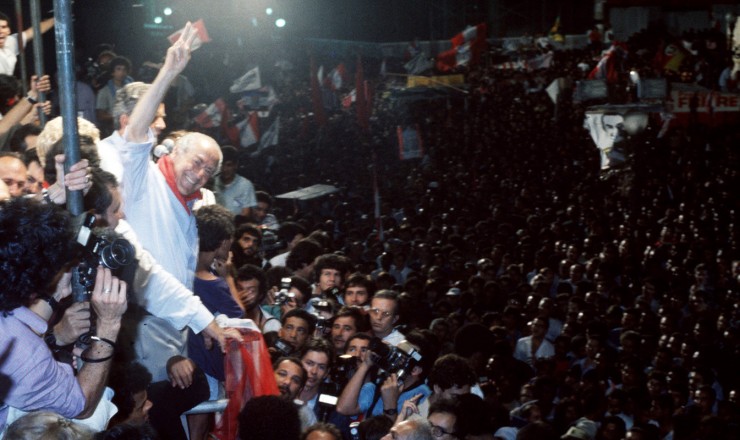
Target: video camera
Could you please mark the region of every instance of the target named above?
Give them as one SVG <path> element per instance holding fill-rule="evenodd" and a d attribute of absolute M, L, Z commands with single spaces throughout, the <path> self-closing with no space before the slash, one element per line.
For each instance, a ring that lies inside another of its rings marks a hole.
<path fill-rule="evenodd" d="M 395 373 L 399 384 L 402 385 L 407 375 L 410 374 L 414 367 L 421 363 L 422 356 L 417 347 L 405 340 L 399 343 L 396 347 L 386 344 L 379 338 L 374 338 L 370 341 L 369 348 L 373 361 L 379 368 L 385 372 L 385 376 Z"/>

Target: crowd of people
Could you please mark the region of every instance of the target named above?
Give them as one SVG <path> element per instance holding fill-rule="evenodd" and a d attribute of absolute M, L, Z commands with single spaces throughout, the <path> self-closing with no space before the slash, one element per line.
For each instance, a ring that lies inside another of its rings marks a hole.
<path fill-rule="evenodd" d="M 553 79 L 582 80 L 599 59 L 600 47 L 555 52 L 552 66 L 534 71 L 502 70 L 490 61 L 465 70 L 468 90 L 452 89 L 433 98 L 401 102 L 392 80 L 376 78 L 369 129 L 360 128 L 353 110 L 331 109 L 325 125 L 313 121 L 310 80 L 297 77 L 275 85 L 280 100 L 269 112 L 281 115 L 280 144 L 258 152 L 230 142 L 224 131 L 189 124 L 171 125 L 165 104 L 170 87 L 182 83 L 196 31 L 188 24 L 147 83 L 134 81 L 125 62 L 111 63 L 111 79 L 98 84 L 98 123 L 79 119 L 82 160 L 65 172 L 61 117 L 34 128 L 12 112 L 34 113 L 36 92 L 51 89 L 48 78 L 33 82 L 32 94 L 2 114 L 0 132 L 15 124 L 0 163 L 6 201 L 0 203 L 0 285 L 0 438 L 119 438 L 204 439 L 214 427 L 211 414 L 181 415 L 203 402 L 222 399 L 228 373 L 223 352 L 246 335 L 222 323 L 245 318 L 261 332 L 271 357 L 274 394 L 245 400 L 238 418 L 241 439 L 657 439 L 735 439 L 739 431 L 740 297 L 736 188 L 740 134 L 736 126 L 671 125 L 666 131 L 652 124 L 630 141 L 623 166 L 605 173 L 599 165 L 599 153 L 583 123 L 588 102 L 575 102 L 564 92 L 554 105 L 544 89 Z M 425 149 L 423 159 L 398 160 L 397 126 L 418 128 Z M 273 196 L 317 183 L 333 183 L 340 192 L 312 201 L 282 201 Z M 84 209 L 97 217 L 94 230 L 58 207 L 66 202 L 65 189 L 84 191 Z M 703 76 L 682 79 L 719 84 L 722 72 L 702 48 L 696 52 Z M 658 74 L 642 55 L 639 35 L 630 41 L 637 56 L 622 61 L 647 76 Z M 621 88 L 610 84 L 610 99 L 622 104 L 633 98 Z"/>

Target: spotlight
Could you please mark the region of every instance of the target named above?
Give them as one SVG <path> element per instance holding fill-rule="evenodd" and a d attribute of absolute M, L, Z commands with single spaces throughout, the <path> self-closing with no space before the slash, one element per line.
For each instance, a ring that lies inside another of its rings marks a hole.
<path fill-rule="evenodd" d="M 161 24 L 163 20 L 161 16 L 157 16 L 155 17 L 154 18 L 154 23 L 157 24 Z"/>
<path fill-rule="evenodd" d="M 165 7 L 163 11 L 164 15 L 168 16 L 172 14 L 173 11 L 172 10 L 170 7 Z"/>
<path fill-rule="evenodd" d="M 274 12 L 272 8 L 268 7 L 269 8 L 266 8 L 265 12 L 268 16 L 273 14 L 273 12 Z"/>
<path fill-rule="evenodd" d="M 275 25 L 279 28 L 281 28 L 285 26 L 286 25 L 286 21 L 284 19 L 280 18 L 275 21 Z"/>

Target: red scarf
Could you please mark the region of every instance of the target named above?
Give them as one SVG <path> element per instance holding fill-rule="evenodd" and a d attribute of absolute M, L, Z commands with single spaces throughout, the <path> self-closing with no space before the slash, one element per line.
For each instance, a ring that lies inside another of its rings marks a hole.
<path fill-rule="evenodd" d="M 185 209 L 188 214 L 192 213 L 188 203 L 194 200 L 202 198 L 201 192 L 197 191 L 189 196 L 183 196 L 178 189 L 175 180 L 175 176 L 173 163 L 171 157 L 165 154 L 157 163 L 159 169 L 163 175 L 169 187 Z"/>

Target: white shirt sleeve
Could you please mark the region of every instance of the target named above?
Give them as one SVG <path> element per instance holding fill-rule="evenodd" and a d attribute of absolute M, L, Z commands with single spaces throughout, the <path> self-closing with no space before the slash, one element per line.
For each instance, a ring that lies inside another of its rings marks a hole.
<path fill-rule="evenodd" d="M 134 281 L 134 289 L 137 293 L 139 304 L 150 313 L 169 322 L 175 329 L 182 329 L 187 326 L 191 328 L 195 333 L 200 333 L 214 318 L 210 311 L 204 306 L 201 300 L 172 275 L 161 267 L 150 253 L 142 247 L 136 234 L 127 222 L 121 220 L 116 230 L 120 233 L 135 247 L 138 264 Z"/>

